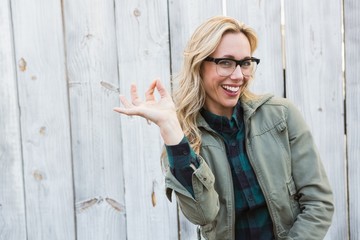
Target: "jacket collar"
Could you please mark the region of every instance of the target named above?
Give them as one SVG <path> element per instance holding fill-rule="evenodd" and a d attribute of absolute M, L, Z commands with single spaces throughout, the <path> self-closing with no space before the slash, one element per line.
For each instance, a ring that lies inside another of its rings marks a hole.
<path fill-rule="evenodd" d="M 274 95 L 272 94 L 266 94 L 264 95 L 257 95 L 250 99 L 244 96 L 241 96 L 240 101 L 241 101 L 241 105 L 243 109 L 244 113 L 244 120 L 247 121 L 255 112 L 259 107 L 271 99 Z"/>

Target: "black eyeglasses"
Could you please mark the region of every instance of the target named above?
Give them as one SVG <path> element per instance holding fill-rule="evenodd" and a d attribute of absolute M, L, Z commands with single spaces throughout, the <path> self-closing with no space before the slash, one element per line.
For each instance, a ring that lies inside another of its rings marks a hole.
<path fill-rule="evenodd" d="M 242 60 L 237 60 L 229 58 L 216 58 L 208 57 L 203 60 L 205 61 L 214 62 L 216 65 L 216 70 L 219 76 L 221 76 L 226 77 L 231 75 L 239 64 L 241 71 L 245 78 L 246 77 L 253 77 L 254 74 L 257 68 L 257 66 L 260 62 L 260 59 L 252 57 L 250 58 L 246 58 Z"/>

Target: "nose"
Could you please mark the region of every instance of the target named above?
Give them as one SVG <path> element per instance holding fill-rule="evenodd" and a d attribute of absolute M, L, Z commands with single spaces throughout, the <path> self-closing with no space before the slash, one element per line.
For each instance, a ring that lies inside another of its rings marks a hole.
<path fill-rule="evenodd" d="M 235 69 L 231 75 L 230 76 L 231 79 L 238 80 L 242 80 L 244 77 L 243 72 L 242 74 L 241 68 L 238 64 Z"/>

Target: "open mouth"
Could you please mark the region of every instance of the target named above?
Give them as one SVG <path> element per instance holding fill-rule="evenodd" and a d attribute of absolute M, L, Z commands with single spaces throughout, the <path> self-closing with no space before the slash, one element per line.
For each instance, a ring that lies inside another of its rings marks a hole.
<path fill-rule="evenodd" d="M 233 93 L 237 93 L 239 91 L 240 87 L 238 86 L 237 86 L 221 85 L 222 88 L 228 92 Z"/>

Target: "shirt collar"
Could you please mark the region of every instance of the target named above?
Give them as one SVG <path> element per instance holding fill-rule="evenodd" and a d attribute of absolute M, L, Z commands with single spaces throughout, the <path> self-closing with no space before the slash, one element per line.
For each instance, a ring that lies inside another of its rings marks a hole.
<path fill-rule="evenodd" d="M 227 117 L 214 114 L 207 110 L 203 108 L 201 109 L 200 113 L 211 128 L 218 132 L 232 132 L 235 130 L 240 130 L 243 124 L 243 112 L 240 101 L 239 100 L 234 109 L 233 113 L 230 119 L 227 118 Z"/>

